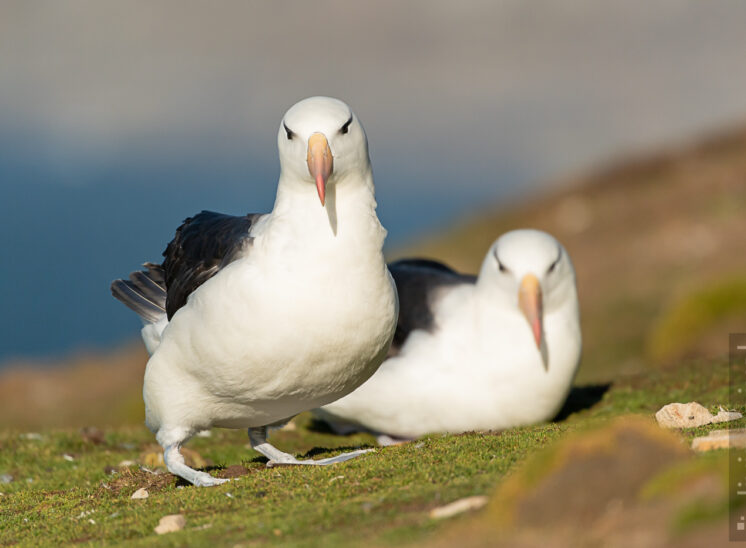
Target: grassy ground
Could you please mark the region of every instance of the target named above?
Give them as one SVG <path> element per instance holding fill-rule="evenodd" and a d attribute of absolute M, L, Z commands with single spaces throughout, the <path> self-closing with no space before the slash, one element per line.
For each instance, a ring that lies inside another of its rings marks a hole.
<path fill-rule="evenodd" d="M 494 433 L 433 436 L 402 446 L 381 448 L 354 461 L 326 468 L 265 468 L 264 459 L 247 447 L 245 436 L 239 431 L 214 430 L 210 438 L 196 438 L 189 445 L 217 476 L 235 477 L 230 483 L 213 489 L 196 489 L 166 473 L 151 474 L 138 465 L 118 466 L 123 460 L 149 464 L 154 450 L 152 435 L 141 427 L 125 427 L 104 431 L 53 430 L 36 433 L 6 431 L 0 435 L 0 473 L 12 475 L 13 481 L 0 485 L 0 545 L 29 545 L 75 543 L 109 543 L 127 540 L 134 545 L 189 546 L 270 544 L 308 546 L 343 546 L 351 543 L 382 544 L 431 540 L 451 525 L 428 519 L 428 510 L 461 497 L 490 493 L 512 469 L 567 433 L 605 424 L 612 417 L 634 413 L 650 417 L 663 403 L 696 400 L 712 408 L 728 401 L 728 364 L 699 362 L 642 376 L 632 376 L 616 382 L 604 392 L 604 387 L 576 391 L 564 421 Z M 307 456 L 323 456 L 339 448 L 375 446 L 372 438 L 365 435 L 338 437 L 325 432 L 304 415 L 295 420 L 296 430 L 277 432 L 272 439 L 278 446 Z M 157 537 L 153 530 L 162 515 L 181 513 L 188 519 L 185 531 Z M 131 500 L 132 493 L 143 486 L 151 493 L 146 500 Z M 685 439 L 709 431 L 712 426 L 684 434 Z M 721 522 L 725 517 L 725 506 L 710 517 Z M 732 426 L 745 426 L 743 419 Z"/>
<path fill-rule="evenodd" d="M 326 468 L 266 468 L 263 459 L 248 447 L 245 432 L 218 430 L 190 442 L 188 458 L 197 466 L 234 481 L 212 489 L 197 489 L 160 470 L 153 437 L 142 425 L 141 381 L 145 358 L 142 348 L 123 348 L 105 357 L 87 356 L 47 370 L 19 364 L 0 373 L 0 545 L 36 546 L 70 544 L 168 546 L 329 546 L 405 544 L 447 546 L 626 546 L 633 532 L 637 546 L 719 545 L 727 540 L 727 460 L 723 451 L 697 456 L 687 448 L 692 438 L 724 425 L 702 427 L 660 439 L 651 417 L 664 403 L 697 401 L 716 412 L 718 404 L 746 411 L 737 401 L 729 402 L 728 332 L 746 331 L 744 234 L 746 230 L 746 132 L 738 132 L 698 147 L 676 151 L 572 181 L 551 196 L 512 208 L 490 212 L 439 237 L 412 245 L 405 253 L 434 256 L 467 271 L 475 271 L 491 241 L 506 229 L 529 225 L 551 231 L 562 240 L 576 264 L 583 322 L 584 356 L 576 387 L 559 421 L 502 432 L 430 436 L 411 444 L 381 449 L 349 462 Z M 372 436 L 333 436 L 304 414 L 293 421 L 295 428 L 274 433 L 272 440 L 279 448 L 319 458 L 353 447 L 374 447 Z M 431 509 L 472 494 L 493 496 L 486 510 L 438 522 L 427 516 Z M 153 530 L 162 516 L 177 513 L 186 516 L 185 530 L 157 537 Z M 630 415 L 643 416 L 643 427 L 615 422 Z M 131 494 L 144 486 L 149 498 L 133 501 Z M 743 419 L 727 426 L 746 427 Z"/>

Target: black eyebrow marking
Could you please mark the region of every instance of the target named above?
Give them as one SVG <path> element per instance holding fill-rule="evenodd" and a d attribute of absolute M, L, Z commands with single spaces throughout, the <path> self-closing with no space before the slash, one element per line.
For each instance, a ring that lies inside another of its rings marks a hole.
<path fill-rule="evenodd" d="M 500 260 L 497 252 L 497 248 L 493 249 L 493 254 L 498 264 L 499 270 L 502 272 L 509 272 L 509 270 Z"/>
<path fill-rule="evenodd" d="M 556 259 L 554 261 L 549 267 L 547 271 L 547 273 L 551 273 L 555 268 L 559 262 L 562 256 L 562 248 L 558 246 L 558 255 Z"/>
<path fill-rule="evenodd" d="M 286 123 L 283 120 L 283 126 L 286 132 L 287 138 L 288 140 L 292 140 L 295 136 L 295 133 L 287 127 Z"/>
<path fill-rule="evenodd" d="M 349 127 L 353 120 L 353 116 L 351 113 L 349 118 L 343 125 L 339 130 L 340 134 L 347 134 L 349 129 Z"/>

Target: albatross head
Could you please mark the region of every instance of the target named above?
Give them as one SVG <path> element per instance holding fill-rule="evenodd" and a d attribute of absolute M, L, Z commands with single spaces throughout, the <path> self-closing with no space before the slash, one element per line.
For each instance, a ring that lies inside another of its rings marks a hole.
<path fill-rule="evenodd" d="M 370 169 L 367 141 L 363 127 L 348 105 L 337 99 L 326 97 L 311 97 L 297 103 L 289 109 L 283 118 L 278 134 L 278 145 L 282 173 L 296 179 L 315 185 L 321 205 L 325 205 L 327 185 L 343 179 L 350 173 L 367 173 Z"/>
<path fill-rule="evenodd" d="M 494 242 L 484 260 L 477 283 L 479 287 L 488 293 L 491 299 L 496 299 L 504 305 L 519 310 L 527 320 L 537 346 L 541 348 L 543 333 L 543 319 L 544 315 L 563 306 L 571 300 L 576 301 L 575 276 L 574 270 L 568 254 L 557 240 L 545 232 L 529 229 L 507 232 Z"/>

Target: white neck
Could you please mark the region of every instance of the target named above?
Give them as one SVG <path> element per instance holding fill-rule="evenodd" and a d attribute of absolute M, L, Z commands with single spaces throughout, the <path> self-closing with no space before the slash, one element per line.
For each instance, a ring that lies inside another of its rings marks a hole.
<path fill-rule="evenodd" d="M 366 251 L 375 250 L 381 251 L 386 234 L 377 217 L 372 172 L 368 168 L 365 172 L 332 180 L 327 186 L 326 203 L 322 207 L 315 186 L 309 182 L 286 176 L 281 174 L 275 203 L 271 217 L 271 228 L 267 227 L 269 232 L 282 232 L 288 236 L 302 239 L 310 233 L 325 240 L 347 241 L 352 240 L 367 248 Z"/>
<path fill-rule="evenodd" d="M 494 298 L 489 298 L 489 292 L 474 291 L 473 309 L 478 327 L 479 335 L 478 340 L 483 342 L 485 355 L 505 355 L 504 345 L 510 340 L 516 349 L 523 348 L 528 352 L 533 352 L 533 340 L 527 320 L 516 306 L 496 306 Z M 566 354 L 563 349 L 566 345 L 564 341 L 574 339 L 569 335 L 580 335 L 578 308 L 573 286 L 571 298 L 566 298 L 544 314 L 543 323 L 542 359 L 547 362 L 546 376 L 550 377 L 567 378 L 568 370 L 577 368 L 577 360 Z M 503 325 L 503 331 L 499 337 L 494 336 L 495 325 Z M 525 358 L 514 362 L 524 364 Z M 511 362 L 504 365 L 510 367 Z"/>

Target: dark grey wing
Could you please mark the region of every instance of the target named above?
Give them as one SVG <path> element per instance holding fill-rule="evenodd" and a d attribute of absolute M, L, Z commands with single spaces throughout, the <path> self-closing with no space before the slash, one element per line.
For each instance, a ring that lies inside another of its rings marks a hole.
<path fill-rule="evenodd" d="M 203 211 L 193 217 L 187 218 L 177 230 L 174 238 L 168 245 L 163 254 L 165 259 L 162 265 L 167 292 L 166 303 L 166 311 L 169 321 L 179 308 L 185 305 L 188 296 L 202 284 L 235 259 L 236 255 L 250 239 L 249 230 L 263 214 L 251 214 L 243 216 L 233 216 L 207 211 Z"/>
<path fill-rule="evenodd" d="M 436 261 L 425 259 L 403 259 L 387 265 L 397 286 L 400 311 L 395 335 L 389 353 L 389 357 L 397 354 L 411 332 L 416 329 L 420 329 L 432 332 L 435 328 L 434 306 L 442 292 L 450 287 L 466 284 L 474 284 L 477 276 L 460 274 L 447 266 Z"/>

